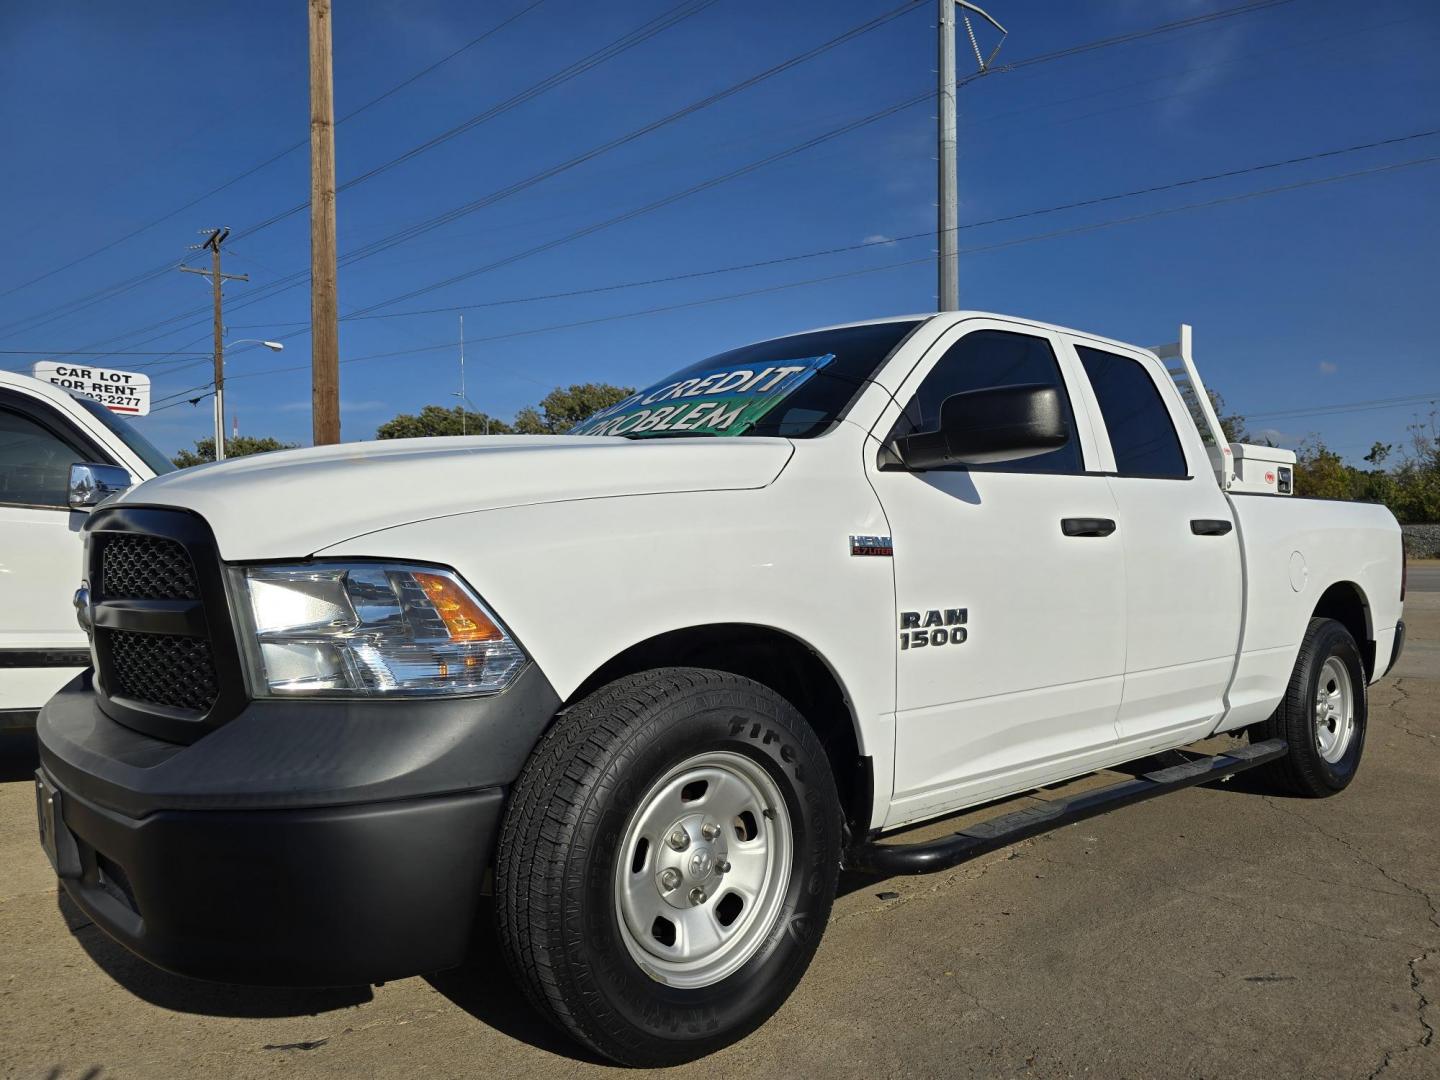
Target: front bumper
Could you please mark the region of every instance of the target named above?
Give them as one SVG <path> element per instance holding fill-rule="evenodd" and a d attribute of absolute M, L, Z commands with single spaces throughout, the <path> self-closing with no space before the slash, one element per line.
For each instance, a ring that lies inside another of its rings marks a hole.
<path fill-rule="evenodd" d="M 224 726 L 187 746 L 164 742 L 123 727 L 100 711 L 86 676 L 78 677 L 45 706 L 37 725 L 41 761 L 36 793 L 55 799 L 54 857 L 61 882 L 72 900 L 99 926 L 138 955 L 170 971 L 208 979 L 266 985 L 324 986 L 378 982 L 456 965 L 466 955 L 483 878 L 498 834 L 505 794 L 560 701 L 533 664 L 507 691 L 494 697 L 406 702 L 255 702 Z"/>

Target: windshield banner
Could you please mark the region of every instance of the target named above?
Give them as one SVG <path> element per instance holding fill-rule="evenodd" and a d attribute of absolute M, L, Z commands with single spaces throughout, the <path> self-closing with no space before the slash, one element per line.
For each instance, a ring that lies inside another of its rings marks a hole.
<path fill-rule="evenodd" d="M 835 358 L 833 353 L 821 356 L 772 362 L 744 367 L 726 366 L 704 371 L 678 381 L 662 383 L 639 392 L 577 424 L 569 434 L 590 436 L 693 432 L 698 435 L 731 436 L 742 434 Z"/>

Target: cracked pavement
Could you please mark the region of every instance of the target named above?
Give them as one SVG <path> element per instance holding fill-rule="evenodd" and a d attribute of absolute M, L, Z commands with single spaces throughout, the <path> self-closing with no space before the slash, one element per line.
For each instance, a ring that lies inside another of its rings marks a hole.
<path fill-rule="evenodd" d="M 1440 564 L 1413 565 L 1406 613 L 1411 636 L 1398 670 L 1372 690 L 1371 722 L 1362 769 L 1346 794 L 1322 801 L 1273 798 L 1247 785 L 1247 778 L 1182 792 L 1070 826 L 936 876 L 888 880 L 846 879 L 819 956 L 779 1016 L 738 1046 L 675 1072 L 676 1076 L 858 1076 L 1189 1078 L 1440 1078 L 1440 645 Z M 492 948 L 482 947 L 468 970 L 364 990 L 268 991 L 197 983 L 166 975 L 131 957 L 62 901 L 36 841 L 28 746 L 13 739 L 0 756 L 0 1077 L 70 1078 L 452 1076 L 552 1077 L 613 1071 L 583 1058 L 528 1010 Z M 953 830 L 954 820 L 917 833 Z"/>

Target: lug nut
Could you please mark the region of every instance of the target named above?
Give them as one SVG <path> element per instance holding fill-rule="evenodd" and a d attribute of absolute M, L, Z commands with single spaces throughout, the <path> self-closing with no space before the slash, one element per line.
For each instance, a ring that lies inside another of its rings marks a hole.
<path fill-rule="evenodd" d="M 702 904 L 706 901 L 707 897 L 703 888 L 697 887 L 690 891 L 689 897 L 691 904 L 697 906 Z"/>
<path fill-rule="evenodd" d="M 708 840 L 715 840 L 719 835 L 721 830 L 719 826 L 711 822 L 707 822 L 702 827 L 701 831 L 704 838 Z"/>
<path fill-rule="evenodd" d="M 681 882 L 682 875 L 678 869 L 672 868 L 666 868 L 660 875 L 660 882 L 662 886 L 666 891 L 670 891 L 678 887 Z"/>
<path fill-rule="evenodd" d="M 667 837 L 667 842 L 670 847 L 677 851 L 683 851 L 688 848 L 690 841 L 688 833 L 682 828 L 677 828 Z"/>
<path fill-rule="evenodd" d="M 731 864 L 727 861 L 722 859 L 715 864 L 715 872 L 718 874 L 724 874 L 729 872 L 731 868 Z"/>

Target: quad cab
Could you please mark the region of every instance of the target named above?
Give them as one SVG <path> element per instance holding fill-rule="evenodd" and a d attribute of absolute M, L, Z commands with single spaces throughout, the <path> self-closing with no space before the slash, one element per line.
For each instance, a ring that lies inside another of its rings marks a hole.
<path fill-rule="evenodd" d="M 416 439 L 295 450 L 206 466 L 147 481 L 90 515 L 79 612 L 92 631 L 93 667 L 52 698 L 39 720 L 41 836 L 66 890 L 98 925 L 154 964 L 212 980 L 317 985 L 380 981 L 459 964 L 487 891 L 510 970 L 538 1008 L 576 1039 L 618 1062 L 660 1066 L 701 1056 L 763 1024 L 803 976 L 824 930 L 842 865 L 905 873 L 937 869 L 1045 827 L 1255 766 L 1286 792 L 1327 797 L 1352 782 L 1366 742 L 1367 688 L 1391 667 L 1403 643 L 1401 532 L 1386 508 L 1280 495 L 1281 456 L 1225 444 L 1182 335 L 1174 378 L 1154 351 L 1028 320 L 966 312 L 871 321 L 759 342 L 695 363 L 557 437 Z M 898 828 L 1227 733 L 1248 734 L 1248 744 L 922 845 L 893 842 Z"/>

